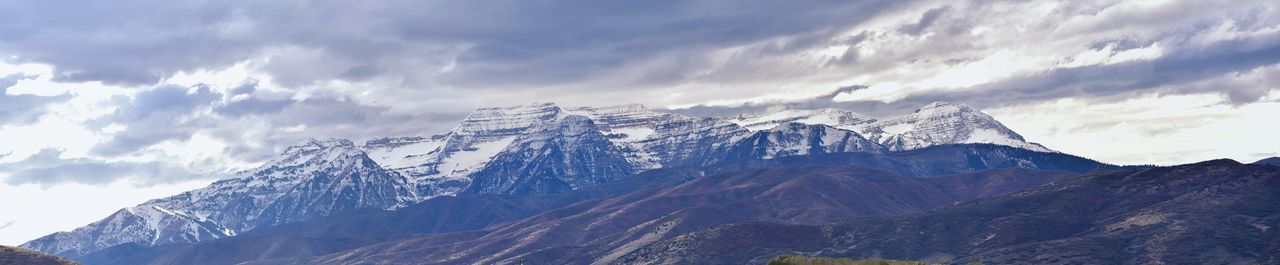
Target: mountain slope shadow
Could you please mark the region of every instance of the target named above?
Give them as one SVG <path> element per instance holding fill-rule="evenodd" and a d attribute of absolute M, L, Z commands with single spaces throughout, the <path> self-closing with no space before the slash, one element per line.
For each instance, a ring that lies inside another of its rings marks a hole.
<path fill-rule="evenodd" d="M 622 264 L 727 264 L 760 263 L 777 254 L 800 253 L 807 255 L 861 258 L 876 257 L 953 262 L 976 260 L 989 264 L 1236 264 L 1272 264 L 1280 262 L 1280 229 L 1280 223 L 1280 167 L 1264 165 L 1243 165 L 1227 159 L 1187 165 L 1094 175 L 1054 183 L 1023 192 L 973 201 L 923 214 L 894 218 L 860 219 L 820 225 L 797 225 L 766 223 L 748 223 L 725 225 L 688 234 L 651 245 L 631 253 L 619 260 Z"/>
<path fill-rule="evenodd" d="M 0 264 L 12 264 L 35 265 L 72 265 L 76 264 L 70 260 L 49 254 L 21 248 L 5 246 L 0 246 Z"/>

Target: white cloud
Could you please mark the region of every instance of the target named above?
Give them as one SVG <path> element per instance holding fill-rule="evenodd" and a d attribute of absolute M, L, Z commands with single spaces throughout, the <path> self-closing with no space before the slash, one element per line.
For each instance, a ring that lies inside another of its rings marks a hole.
<path fill-rule="evenodd" d="M 0 163 L 9 163 L 23 160 L 45 149 L 52 148 L 62 150 L 64 158 L 86 157 L 90 149 L 100 141 L 102 137 L 86 128 L 77 121 L 54 118 L 47 118 L 33 124 L 13 126 L 0 126 L 0 139 L 5 139 L 5 143 L 0 146 L 0 154 L 9 154 L 0 158 Z"/>
<path fill-rule="evenodd" d="M 1168 96 L 1150 96 L 1103 104 L 1071 99 L 1066 99 L 1026 106 L 986 110 L 992 115 L 1031 141 L 1036 141 L 1056 150 L 1117 164 L 1146 164 L 1169 165 L 1188 163 L 1220 158 L 1230 158 L 1246 163 L 1270 156 L 1280 156 L 1280 124 L 1275 121 L 1280 115 L 1280 90 L 1275 90 L 1267 101 L 1236 106 L 1224 104 L 1225 98 L 1222 94 L 1207 94 Z"/>

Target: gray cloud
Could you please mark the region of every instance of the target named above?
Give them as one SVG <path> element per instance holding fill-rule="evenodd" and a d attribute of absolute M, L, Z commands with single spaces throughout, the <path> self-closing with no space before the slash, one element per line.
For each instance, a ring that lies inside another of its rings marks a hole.
<path fill-rule="evenodd" d="M 230 145 L 223 153 L 228 156 L 249 161 L 261 161 L 272 158 L 279 149 L 311 137 L 338 137 L 356 140 L 382 136 L 397 136 L 420 135 L 442 132 L 464 117 L 466 113 L 450 112 L 396 113 L 388 107 L 361 103 L 347 97 L 336 95 L 318 95 L 300 100 L 291 99 L 293 95 L 258 91 L 251 80 L 244 85 L 229 89 L 228 95 L 217 92 L 204 85 L 187 88 L 169 85 L 164 85 L 140 92 L 131 97 L 119 97 L 115 99 L 120 108 L 113 113 L 89 122 L 95 129 L 114 124 L 124 125 L 125 130 L 112 134 L 108 140 L 95 146 L 91 150 L 94 155 L 109 157 L 138 153 L 152 146 L 167 141 L 185 141 L 200 132 L 222 140 Z M 305 126 L 304 132 L 282 132 L 282 128 Z M 260 132 L 252 136 L 248 132 Z"/>
<path fill-rule="evenodd" d="M 911 98 L 892 102 L 870 101 L 837 101 L 833 99 L 838 95 L 868 88 L 869 87 L 861 85 L 840 87 L 828 93 L 817 96 L 811 99 L 794 102 L 780 102 L 746 103 L 734 106 L 708 106 L 702 105 L 685 108 L 664 110 L 671 112 L 695 116 L 722 117 L 744 114 L 755 114 L 764 113 L 772 109 L 806 109 L 839 108 L 879 118 L 887 118 L 897 116 L 911 112 L 923 106 L 936 101 L 948 101 L 973 105 L 980 108 L 991 107 L 990 105 L 975 105 L 963 99 L 957 100 L 949 100 L 945 98 Z"/>
<path fill-rule="evenodd" d="M 974 86 L 920 91 L 889 103 L 867 100 L 840 102 L 833 100 L 834 93 L 799 102 L 775 102 L 747 103 L 737 106 L 697 106 L 673 111 L 698 115 L 725 116 L 743 113 L 759 113 L 771 108 L 843 108 L 879 117 L 899 115 L 931 102 L 942 101 L 962 102 L 980 108 L 999 108 L 1069 98 L 1106 102 L 1126 99 L 1141 95 L 1162 94 L 1191 94 L 1218 93 L 1226 96 L 1228 104 L 1237 105 L 1256 102 L 1273 90 L 1279 88 L 1280 74 L 1277 69 L 1266 70 L 1259 79 L 1245 82 L 1218 80 L 1280 65 L 1280 34 L 1273 32 L 1235 37 L 1209 43 L 1197 43 L 1190 40 L 1195 37 L 1212 34 L 1223 26 L 1223 21 L 1204 21 L 1190 28 L 1170 28 L 1150 34 L 1108 39 L 1094 42 L 1087 47 L 1097 51 L 1109 48 L 1114 52 L 1145 48 L 1160 42 L 1164 55 L 1150 60 L 1139 60 L 1119 63 L 1060 68 L 1019 75 Z M 1259 22 L 1263 14 L 1247 13 L 1233 18 L 1241 22 L 1232 24 L 1233 30 L 1248 31 L 1275 26 Z M 948 8 L 936 8 L 928 11 L 916 22 L 898 29 L 907 33 L 916 33 L 917 28 L 937 21 Z M 970 41 L 962 36 L 952 39 L 939 39 L 933 46 L 956 48 L 952 43 Z M 939 60 L 950 67 L 974 59 Z M 835 94 L 843 93 L 847 88 L 836 89 Z"/>
<path fill-rule="evenodd" d="M 339 137 L 358 140 L 376 136 L 421 135 L 437 132 L 462 119 L 465 113 L 440 113 L 398 114 L 385 107 L 362 104 L 344 97 L 317 96 L 302 100 L 290 100 L 287 95 L 265 94 L 243 86 L 229 90 L 236 95 L 249 97 L 234 100 L 203 85 L 188 88 L 165 85 L 140 92 L 131 97 L 120 97 L 115 99 L 120 107 L 116 112 L 89 122 L 91 127 L 99 128 L 112 124 L 124 125 L 126 129 L 116 133 L 90 150 L 94 157 L 63 159 L 61 150 L 46 149 L 19 162 L 0 164 L 0 171 L 11 175 L 3 181 L 9 184 L 34 184 L 50 185 L 69 182 L 92 184 L 106 184 L 122 178 L 136 178 L 138 184 L 148 185 L 193 179 L 228 177 L 226 169 L 216 165 L 226 158 L 244 161 L 264 161 L 272 158 L 285 147 L 311 137 Z M 222 154 L 189 165 L 163 158 L 147 162 L 113 162 L 100 157 L 145 154 L 147 148 L 166 141 L 184 141 L 201 132 L 229 144 L 225 149 L 212 151 Z M 279 129 L 298 125 L 307 126 L 303 132 L 283 132 Z M 245 135 L 257 129 L 258 135 Z"/>
<path fill-rule="evenodd" d="M 13 74 L 5 77 L 0 77 L 0 125 L 9 124 L 23 124 L 36 121 L 39 117 L 47 111 L 46 105 L 67 101 L 71 95 L 65 94 L 54 96 L 18 95 L 9 95 L 7 89 L 21 80 L 35 77 L 18 74 Z"/>
<path fill-rule="evenodd" d="M 717 1 L 607 2 L 573 0 L 545 2 L 503 1 L 354 2 L 347 1 L 260 2 L 252 1 L 186 2 L 132 0 L 112 3 L 0 3 L 0 16 L 9 21 L 0 27 L 0 53 L 15 55 L 5 60 L 51 64 L 57 81 L 96 81 L 145 89 L 134 96 L 117 98 L 118 111 L 88 122 L 91 130 L 117 123 L 126 127 L 91 149 L 93 156 L 109 157 L 136 154 L 163 142 L 187 140 L 199 133 L 214 136 L 231 144 L 225 154 L 256 162 L 274 155 L 272 150 L 308 137 L 339 137 L 357 139 L 379 136 L 435 134 L 446 130 L 467 114 L 457 106 L 406 113 L 368 98 L 361 102 L 348 95 L 324 93 L 297 98 L 290 92 L 263 92 L 253 80 L 221 93 L 205 87 L 156 86 L 157 82 L 180 71 L 217 70 L 248 59 L 271 58 L 259 66 L 285 91 L 331 80 L 360 81 L 381 80 L 390 85 L 373 87 L 389 95 L 409 94 L 405 90 L 448 91 L 439 95 L 421 93 L 427 97 L 455 97 L 460 93 L 440 87 L 468 90 L 492 88 L 514 89 L 572 84 L 622 71 L 637 64 L 651 65 L 633 78 L 610 79 L 609 83 L 621 89 L 637 84 L 666 84 L 700 77 L 689 72 L 709 64 L 708 51 L 781 38 L 788 40 L 755 48 L 738 60 L 751 60 L 751 56 L 785 56 L 824 44 L 841 31 L 903 1 L 753 1 L 728 3 Z M 776 74 L 748 71 L 753 67 L 742 63 L 739 73 L 714 76 L 721 79 L 780 77 Z M 299 127 L 306 132 L 291 133 L 283 128 Z M 561 89 L 552 94 L 574 93 Z"/>
<path fill-rule="evenodd" d="M 64 182 L 74 182 L 90 184 L 106 184 L 121 178 L 134 177 L 141 179 L 143 183 L 158 183 L 202 177 L 200 173 L 190 172 L 182 168 L 156 161 L 150 162 L 110 162 L 102 160 L 85 158 L 65 159 L 59 158 L 63 151 L 51 149 L 46 149 L 21 161 L 0 164 L 0 171 L 11 172 L 10 176 L 3 181 L 12 185 L 29 184 L 37 184 L 48 185 Z"/>
<path fill-rule="evenodd" d="M 1217 13 L 1194 2 L 1177 2 L 1140 14 L 1107 15 L 1115 3 L 1074 2 L 1062 5 L 1032 22 L 1005 26 L 982 1 L 919 5 L 914 1 L 700 1 L 616 2 L 557 0 L 548 2 L 447 0 L 372 2 L 338 1 L 231 1 L 197 2 L 128 0 L 106 3 L 0 2 L 0 53 L 6 61 L 52 64 L 57 81 L 100 81 L 137 88 L 136 95 L 115 99 L 116 111 L 88 122 L 92 131 L 117 123 L 126 127 L 92 149 L 91 155 L 106 158 L 137 154 L 166 141 L 184 141 L 200 133 L 229 143 L 224 155 L 253 162 L 268 159 L 285 146 L 308 137 L 340 137 L 356 140 L 379 136 L 422 135 L 447 131 L 474 105 L 506 105 L 533 97 L 570 104 L 599 102 L 603 98 L 661 104 L 685 104 L 777 94 L 781 88 L 812 91 L 808 84 L 829 84 L 866 74 L 872 80 L 912 82 L 918 69 L 925 74 L 982 61 L 996 52 L 1030 46 L 1065 46 L 1117 52 L 1161 45 L 1164 55 L 1153 60 L 1037 71 L 970 87 L 917 91 L 893 102 L 866 101 L 838 102 L 834 96 L 878 84 L 870 83 L 836 88 L 830 93 L 799 102 L 760 102 L 729 106 L 699 106 L 671 111 L 701 116 L 718 116 L 763 112 L 771 108 L 844 108 L 882 118 L 902 114 L 933 101 L 963 102 L 981 108 L 1015 106 L 1065 98 L 1107 101 L 1148 94 L 1223 93 L 1233 105 L 1258 101 L 1280 82 L 1280 73 L 1270 71 L 1255 79 L 1237 80 L 1226 78 L 1280 63 L 1280 36 L 1254 33 L 1204 45 L 1196 39 L 1225 27 L 1234 32 L 1258 32 L 1277 23 L 1268 6 Z M 262 87 L 253 79 L 233 88 L 183 87 L 156 83 L 180 71 L 217 70 L 253 58 L 251 69 L 271 76 L 271 87 Z M 74 95 L 51 97 L 0 94 L 0 125 L 36 121 L 47 107 Z M 1017 36 L 979 37 L 972 29 L 1018 27 Z M 95 160 L 49 163 L 46 172 L 74 171 Z M 1082 26 L 1064 28 L 1069 20 L 1097 15 Z M 31 76 L 0 77 L 0 88 Z M 1028 48 L 1032 56 L 1056 56 L 1068 55 Z M 332 88 L 333 80 L 353 82 L 351 87 Z M 125 166 L 96 165 L 108 172 Z M 1124 35 L 1104 32 L 1124 27 Z M 875 25 L 864 27 L 863 22 L 880 18 Z"/>
<path fill-rule="evenodd" d="M 338 79 L 353 81 L 391 74 L 416 84 L 442 83 L 483 87 L 561 83 L 577 81 L 611 71 L 626 64 L 660 55 L 690 55 L 701 51 L 785 36 L 802 36 L 817 32 L 827 36 L 870 17 L 881 9 L 904 1 L 703 1 L 609 2 L 566 0 L 548 2 L 443 0 L 414 2 L 314 1 L 290 2 L 231 1 L 187 2 L 134 0 L 108 3 L 10 2 L 0 4 L 0 16 L 8 20 L 0 29 L 0 50 L 18 55 L 17 61 L 50 63 L 56 67 L 60 80 L 83 81 L 101 80 L 110 83 L 151 84 L 177 71 L 218 68 L 261 55 L 275 56 L 267 68 L 285 85 L 301 85 L 319 80 Z M 452 70 L 431 80 L 413 80 L 437 75 L 443 65 L 453 65 Z"/>
<path fill-rule="evenodd" d="M 186 140 L 197 131 L 187 126 L 192 124 L 190 116 L 198 109 L 215 103 L 222 96 L 206 86 L 189 88 L 167 85 L 141 92 L 129 99 L 120 98 L 116 99 L 122 106 L 113 114 L 94 121 L 101 126 L 117 123 L 125 125 L 125 130 L 118 133 L 106 142 L 95 146 L 92 150 L 95 154 L 111 156 L 124 154 L 168 140 Z"/>
<path fill-rule="evenodd" d="M 888 117 L 908 112 L 931 102 L 942 101 L 962 102 L 979 108 L 995 108 L 1041 102 L 1065 98 L 1078 98 L 1109 101 L 1129 98 L 1137 94 L 1161 92 L 1177 94 L 1220 93 L 1227 95 L 1228 103 L 1239 104 L 1255 102 L 1277 86 L 1275 81 L 1280 81 L 1280 74 L 1268 73 L 1261 83 L 1198 85 L 1183 85 L 1213 78 L 1237 74 L 1280 63 L 1280 34 L 1252 39 L 1225 41 L 1205 47 L 1188 47 L 1173 51 L 1171 55 L 1148 61 L 1139 61 L 1106 65 L 1096 65 L 1059 69 L 1011 78 L 966 89 L 925 91 L 888 103 L 877 101 L 838 102 L 833 99 L 836 94 L 852 91 L 851 87 L 839 88 L 832 93 L 801 102 L 746 104 L 735 106 L 697 106 L 672 111 L 686 114 L 709 116 L 727 116 L 744 113 L 760 113 L 768 109 L 777 107 L 803 109 L 835 107 L 880 117 Z"/>
<path fill-rule="evenodd" d="M 1136 94 L 1163 92 L 1179 94 L 1212 93 L 1225 93 L 1234 104 L 1255 102 L 1275 86 L 1266 84 L 1253 84 L 1248 86 L 1224 87 L 1180 86 L 1186 84 L 1226 75 L 1233 75 L 1280 63 L 1280 33 L 1261 37 L 1219 42 L 1206 47 L 1190 46 L 1172 50 L 1170 54 L 1153 60 L 1066 68 L 1016 77 L 974 87 L 970 89 L 925 92 L 912 95 L 899 101 L 906 104 L 926 104 L 933 101 L 959 101 L 982 107 L 1010 106 L 1064 98 L 1079 98 L 1109 100 L 1127 98 Z"/>
<path fill-rule="evenodd" d="M 208 123 L 203 128 L 219 138 L 235 141 L 228 153 L 251 161 L 269 159 L 286 146 L 294 144 L 311 137 L 336 137 L 350 139 L 357 141 L 374 137 L 426 135 L 445 132 L 464 118 L 467 112 L 443 112 L 397 113 L 386 107 L 365 104 L 343 97 L 308 98 L 310 99 L 289 102 L 282 107 L 268 111 L 257 112 L 250 117 L 242 116 L 236 117 L 222 112 L 206 119 L 224 121 L 224 123 Z M 252 139 L 242 139 L 245 128 L 265 124 L 274 130 L 300 125 L 307 126 L 304 132 L 275 132 Z M 234 102 L 221 108 L 234 107 Z"/>
<path fill-rule="evenodd" d="M 227 7 L 210 8 L 193 3 L 148 1 L 91 2 L 79 3 L 55 2 L 36 3 L 0 2 L 0 15 L 10 19 L 0 29 L 5 38 L 0 41 L 0 50 L 16 55 L 19 62 L 44 62 L 56 66 L 59 80 L 80 81 L 103 81 L 110 83 L 150 84 L 177 71 L 198 69 L 202 66 L 227 65 L 252 52 L 246 41 L 217 36 L 236 11 Z"/>
<path fill-rule="evenodd" d="M 951 9 L 950 7 L 940 7 L 938 8 L 931 9 L 922 14 L 918 21 L 914 23 L 902 26 L 899 30 L 902 33 L 914 36 L 920 35 L 937 21 L 938 21 L 941 16 Z"/>
<path fill-rule="evenodd" d="M 780 108 L 785 109 L 805 109 L 840 108 L 875 117 L 889 117 L 902 114 L 924 105 L 922 104 L 886 103 L 878 101 L 839 102 L 834 100 L 835 95 L 868 88 L 867 86 L 856 85 L 837 88 L 829 93 L 821 95 L 811 99 L 797 102 L 775 103 L 746 103 L 735 106 L 709 106 L 701 105 L 678 109 L 669 109 L 665 111 L 695 116 L 716 117 L 723 117 L 741 114 L 756 114 L 763 113 L 770 109 Z"/>
<path fill-rule="evenodd" d="M 244 95 L 249 97 L 243 99 L 227 102 L 215 108 L 214 111 L 219 114 L 229 117 L 238 118 L 248 115 L 256 115 L 277 113 L 296 102 L 288 97 L 291 95 L 270 95 L 256 94 L 258 83 L 255 81 L 248 81 L 240 86 L 230 89 L 227 96 L 239 96 Z"/>

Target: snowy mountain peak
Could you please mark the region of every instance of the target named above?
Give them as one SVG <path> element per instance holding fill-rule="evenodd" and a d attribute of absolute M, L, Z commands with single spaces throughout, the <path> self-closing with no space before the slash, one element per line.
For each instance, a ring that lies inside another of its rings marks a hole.
<path fill-rule="evenodd" d="M 758 131 L 770 129 L 774 127 L 788 123 L 817 124 L 821 124 L 848 130 L 855 130 L 861 127 L 876 121 L 874 118 L 864 115 L 841 109 L 829 108 L 813 110 L 793 109 L 773 112 L 768 114 L 760 115 L 741 115 L 728 119 L 731 121 L 752 131 Z"/>
<path fill-rule="evenodd" d="M 946 115 L 950 113 L 964 113 L 984 116 L 993 120 L 995 120 L 984 113 L 965 104 L 948 102 L 932 102 L 932 103 L 917 109 L 912 113 L 916 115 Z"/>
<path fill-rule="evenodd" d="M 433 140 L 438 140 L 447 137 L 444 135 L 435 135 L 431 137 L 412 136 L 400 137 L 384 137 L 374 138 L 366 141 L 362 149 L 379 148 L 393 147 L 423 142 Z"/>
<path fill-rule="evenodd" d="M 559 109 L 558 105 L 552 102 L 534 102 L 529 104 L 498 107 L 487 107 L 477 108 L 474 113 L 498 112 L 507 113 L 512 113 L 535 112 L 550 109 Z"/>
<path fill-rule="evenodd" d="M 331 138 L 322 139 L 308 138 L 297 144 L 292 145 L 286 148 L 282 153 L 282 155 L 300 154 L 307 154 L 334 148 L 352 148 L 356 145 L 350 141 L 345 139 Z"/>
<path fill-rule="evenodd" d="M 505 136 L 517 134 L 541 123 L 556 120 L 560 115 L 563 109 L 552 103 L 537 103 L 526 105 L 497 108 L 481 108 L 474 111 L 465 118 L 452 133 L 459 135 L 475 135 L 482 134 L 494 136 L 499 135 Z"/>
<path fill-rule="evenodd" d="M 21 246 L 64 256 L 79 256 L 125 243 L 138 243 L 152 245 L 174 243 L 193 242 L 232 236 L 233 232 L 220 226 L 215 222 L 195 217 L 156 206 L 140 205 L 119 210 L 106 218 L 69 232 L 60 232 L 39 238 L 26 243 Z"/>
<path fill-rule="evenodd" d="M 610 130 L 617 128 L 652 127 L 658 122 L 672 114 L 651 111 L 645 106 L 637 104 L 627 104 L 625 105 L 620 105 L 600 107 L 578 107 L 565 110 L 569 114 L 585 116 L 593 120 L 604 130 Z"/>
<path fill-rule="evenodd" d="M 635 104 L 601 107 L 581 107 L 568 109 L 567 113 L 586 117 L 592 120 L 598 128 L 610 136 L 609 140 L 620 145 L 629 145 L 646 138 L 654 132 L 657 125 L 674 114 L 650 111 L 646 106 Z"/>
<path fill-rule="evenodd" d="M 887 120 L 880 121 L 861 128 L 860 132 L 869 138 L 894 151 L 911 150 L 936 145 L 974 143 L 984 143 L 1004 145 L 1037 151 L 1048 152 L 1052 151 L 1038 144 L 1026 142 L 1024 138 L 992 117 L 967 105 L 947 102 L 935 102 L 918 109 L 913 113 Z"/>
<path fill-rule="evenodd" d="M 547 194 L 572 190 L 611 181 L 647 169 L 678 166 L 701 166 L 734 159 L 762 159 L 822 153 L 903 151 L 944 144 L 987 143 L 1051 152 L 1042 146 L 1029 142 L 985 113 L 963 104 L 935 102 L 903 116 L 881 121 L 843 109 L 789 110 L 727 118 L 696 117 L 652 111 L 642 105 L 562 108 L 550 102 L 509 107 L 476 109 L 451 131 L 427 137 L 420 136 L 377 138 L 358 146 L 346 139 L 308 139 L 287 148 L 272 162 L 202 188 L 146 202 L 71 232 L 56 233 L 28 243 L 31 248 L 75 256 L 126 243 L 152 245 L 173 242 L 193 242 L 232 235 L 249 229 L 323 217 L 335 212 L 363 208 L 393 209 L 435 197 L 465 193 Z"/>
<path fill-rule="evenodd" d="M 257 171 L 263 171 L 270 168 L 286 168 L 309 164 L 332 162 L 343 160 L 349 160 L 354 157 L 363 156 L 364 152 L 357 148 L 350 140 L 334 138 L 322 139 L 309 138 L 298 144 L 288 147 L 282 152 L 277 160 L 267 163 Z"/>
<path fill-rule="evenodd" d="M 825 153 L 860 152 L 880 153 L 887 150 L 883 147 L 866 139 L 858 133 L 822 124 L 807 124 L 795 122 L 787 122 L 769 129 L 755 132 L 751 137 L 740 142 L 731 153 L 736 156 L 757 159 L 770 159 L 779 157 Z"/>
<path fill-rule="evenodd" d="M 935 102 L 932 102 L 916 110 L 918 111 L 922 109 L 947 108 L 956 108 L 973 109 L 967 105 L 960 103 L 956 103 L 944 101 L 939 101 Z"/>
<path fill-rule="evenodd" d="M 202 188 L 163 198 L 155 199 L 139 205 L 123 209 L 104 219 L 69 232 L 60 232 L 28 243 L 27 247 L 73 257 L 123 244 L 138 244 L 151 246 L 175 243 L 190 243 L 229 236 L 261 226 L 268 226 L 323 217 L 335 212 L 364 208 L 394 209 L 419 200 L 413 192 L 414 184 L 395 172 L 383 169 L 350 141 L 342 139 L 309 139 L 285 149 L 279 158 L 236 177 L 220 180 Z"/>
<path fill-rule="evenodd" d="M 478 171 L 471 175 L 472 182 L 465 192 L 472 193 L 535 194 L 560 193 L 592 185 L 609 182 L 634 173 L 633 166 L 626 158 L 627 153 L 608 139 L 591 118 L 580 115 L 568 115 L 554 122 L 544 124 L 519 137 Z"/>
<path fill-rule="evenodd" d="M 619 104 L 621 105 L 601 106 L 592 106 L 576 107 L 568 109 L 569 111 L 574 112 L 605 113 L 630 113 L 645 112 L 649 111 L 647 107 L 641 104 Z"/>

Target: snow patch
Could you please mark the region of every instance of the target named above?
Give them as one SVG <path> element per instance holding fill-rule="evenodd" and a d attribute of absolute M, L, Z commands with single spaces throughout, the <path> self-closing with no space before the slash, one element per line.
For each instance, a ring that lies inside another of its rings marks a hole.
<path fill-rule="evenodd" d="M 902 124 L 897 124 L 885 127 L 884 126 L 881 130 L 888 134 L 893 135 L 899 135 L 910 131 L 914 129 L 914 124 L 908 123 L 900 123 Z"/>
<path fill-rule="evenodd" d="M 613 134 L 622 134 L 626 136 L 617 141 L 625 143 L 637 142 L 646 139 L 656 131 L 654 128 L 644 127 L 628 127 L 624 128 L 614 128 L 608 133 Z"/>
<path fill-rule="evenodd" d="M 472 172 L 482 167 L 493 157 L 512 143 L 517 138 L 514 136 L 508 136 L 485 142 L 475 143 L 470 148 L 453 153 L 442 160 L 441 167 L 441 172 L 447 175 L 460 175 Z"/>
<path fill-rule="evenodd" d="M 964 143 L 1006 143 L 1014 141 L 1003 134 L 994 130 L 988 129 L 974 129 L 966 140 L 962 141 Z"/>
<path fill-rule="evenodd" d="M 433 157 L 425 154 L 438 150 L 446 143 L 442 140 L 425 140 L 425 141 L 409 143 L 392 147 L 378 147 L 366 148 L 365 152 L 372 159 L 380 165 L 387 169 L 396 170 L 419 166 L 431 161 Z"/>

